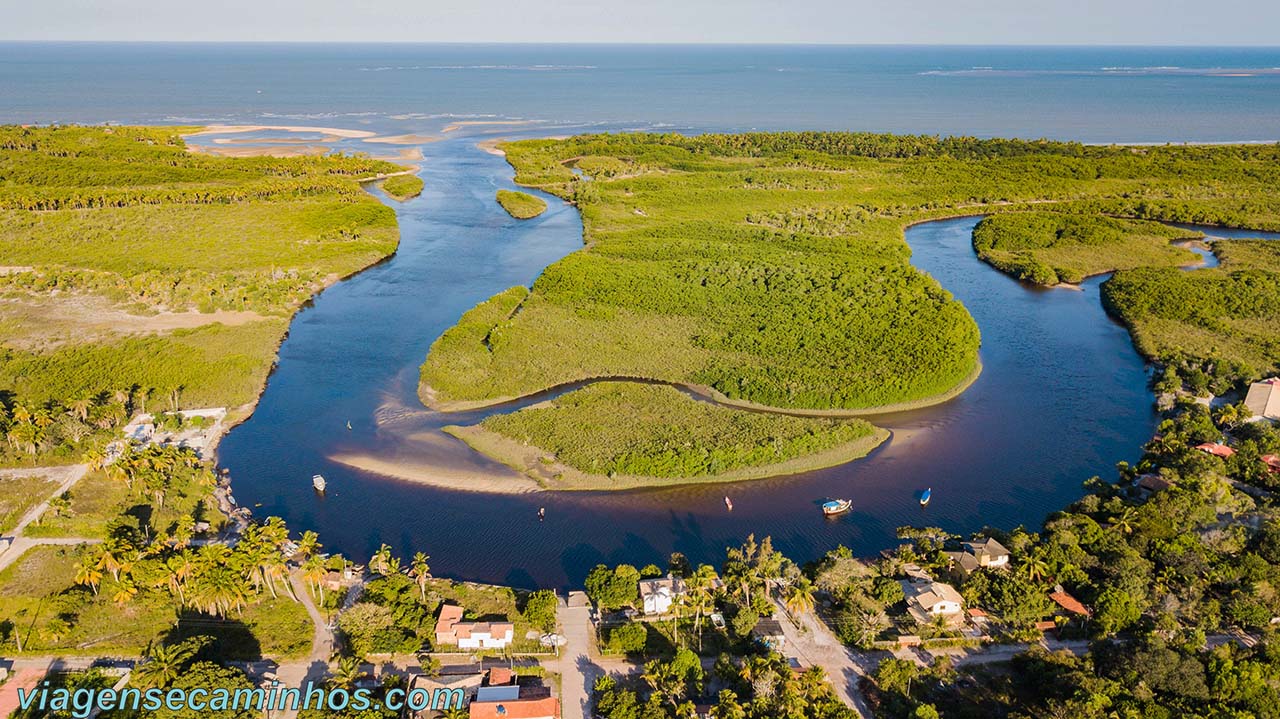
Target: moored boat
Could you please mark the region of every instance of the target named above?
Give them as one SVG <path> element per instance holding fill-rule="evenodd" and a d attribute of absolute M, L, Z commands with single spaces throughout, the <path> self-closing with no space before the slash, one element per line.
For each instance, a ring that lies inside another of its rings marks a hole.
<path fill-rule="evenodd" d="M 320 492 L 324 492 L 327 485 L 325 478 L 319 474 L 315 474 L 312 478 L 313 487 Z"/>
<path fill-rule="evenodd" d="M 733 504 L 729 497 L 725 495 L 724 502 L 726 507 L 728 511 L 733 511 Z"/>
<path fill-rule="evenodd" d="M 848 499 L 839 499 L 837 500 L 831 500 L 823 503 L 821 507 L 825 516 L 832 516 L 848 512 L 852 507 L 852 501 Z"/>
<path fill-rule="evenodd" d="M 931 499 L 932 492 L 931 488 L 927 488 L 920 496 L 920 504 L 922 507 L 928 505 Z"/>

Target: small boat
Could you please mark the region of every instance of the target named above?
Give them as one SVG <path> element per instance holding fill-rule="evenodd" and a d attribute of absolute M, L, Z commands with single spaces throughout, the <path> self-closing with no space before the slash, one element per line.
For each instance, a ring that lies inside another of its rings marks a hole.
<path fill-rule="evenodd" d="M 931 488 L 927 488 L 920 496 L 920 505 L 923 507 L 928 505 L 931 499 L 932 492 Z"/>
<path fill-rule="evenodd" d="M 538 511 L 538 517 L 540 521 L 545 519 L 546 513 L 545 507 L 540 507 Z"/>
<path fill-rule="evenodd" d="M 849 511 L 852 507 L 852 501 L 848 499 L 840 499 L 824 502 L 821 507 L 824 515 L 829 516 L 838 515 Z"/>
<path fill-rule="evenodd" d="M 326 489 L 327 483 L 324 477 L 319 474 L 315 474 L 312 478 L 313 487 L 318 491 L 323 493 Z"/>
<path fill-rule="evenodd" d="M 728 511 L 733 511 L 733 504 L 731 500 L 728 496 L 724 496 L 724 502 L 726 507 Z"/>
<path fill-rule="evenodd" d="M 350 421 L 348 420 L 346 423 L 346 427 L 349 431 L 352 430 L 352 426 Z"/>

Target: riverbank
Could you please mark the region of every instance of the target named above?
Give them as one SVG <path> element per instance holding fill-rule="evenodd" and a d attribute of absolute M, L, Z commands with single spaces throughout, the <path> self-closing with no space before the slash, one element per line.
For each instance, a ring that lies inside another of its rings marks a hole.
<path fill-rule="evenodd" d="M 549 461 L 546 451 L 506 437 L 478 425 L 466 427 L 452 425 L 444 428 L 445 432 L 464 442 L 474 450 L 509 467 L 531 481 L 537 488 L 554 491 L 610 491 L 668 487 L 677 485 L 734 483 L 803 473 L 841 465 L 863 458 L 889 439 L 892 435 L 887 429 L 875 428 L 873 435 L 850 442 L 831 449 L 778 463 L 738 469 L 723 473 L 686 477 L 659 477 L 628 475 L 611 476 L 584 472 L 553 459 Z M 479 486 L 464 483 L 436 484 L 466 491 L 508 491 L 491 481 Z M 510 492 L 529 491 L 526 483 L 512 485 Z M 400 477 L 409 478 L 402 469 Z"/>

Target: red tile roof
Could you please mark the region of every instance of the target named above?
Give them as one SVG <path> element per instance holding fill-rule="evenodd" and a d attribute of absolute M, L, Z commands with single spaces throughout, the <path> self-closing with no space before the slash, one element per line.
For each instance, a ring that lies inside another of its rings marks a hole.
<path fill-rule="evenodd" d="M 1203 443 L 1194 448 L 1223 458 L 1231 457 L 1235 454 L 1235 450 L 1230 447 L 1223 444 L 1213 443 Z"/>
<path fill-rule="evenodd" d="M 1269 455 L 1265 455 L 1261 457 L 1261 461 L 1269 467 L 1272 472 L 1280 472 L 1280 455 L 1271 454 Z"/>
<path fill-rule="evenodd" d="M 540 699 L 493 702 L 471 702 L 469 709 L 470 719 L 540 719 L 544 717 L 560 718 L 560 710 L 559 699 L 549 697 Z"/>
<path fill-rule="evenodd" d="M 1065 591 L 1054 592 L 1049 594 L 1049 598 L 1070 613 L 1086 616 L 1090 616 L 1091 612 L 1078 600 Z"/>
<path fill-rule="evenodd" d="M 504 667 L 493 667 L 488 670 L 488 684 L 491 686 L 499 686 L 513 683 L 515 677 L 513 672 L 509 669 Z"/>

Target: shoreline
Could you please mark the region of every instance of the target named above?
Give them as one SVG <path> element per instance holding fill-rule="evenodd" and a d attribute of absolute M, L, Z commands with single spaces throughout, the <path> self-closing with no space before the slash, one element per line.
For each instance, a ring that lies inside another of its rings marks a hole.
<path fill-rule="evenodd" d="M 632 382 L 667 385 L 693 395 L 695 399 L 738 410 L 790 416 L 838 419 L 867 417 L 916 410 L 943 404 L 958 397 L 978 380 L 983 370 L 983 364 L 978 356 L 972 370 L 954 387 L 941 393 L 920 399 L 864 408 L 826 409 L 787 408 L 761 404 L 745 400 L 735 400 L 706 385 L 637 376 L 613 375 L 594 376 L 574 379 L 524 394 L 483 400 L 440 401 L 434 388 L 423 383 L 418 384 L 418 397 L 428 409 L 443 413 L 455 413 L 494 408 L 507 404 L 524 401 L 539 395 L 561 392 L 578 385 L 584 386 L 600 382 Z"/>
<path fill-rule="evenodd" d="M 631 475 L 610 476 L 584 472 L 558 462 L 546 463 L 541 459 L 548 454 L 539 448 L 503 436 L 477 425 L 465 426 L 451 425 L 443 428 L 445 433 L 463 442 L 475 452 L 505 465 L 521 476 L 504 487 L 488 488 L 495 483 L 491 478 L 483 487 L 451 483 L 443 476 L 427 483 L 440 487 L 463 491 L 494 492 L 511 494 L 532 491 L 621 491 L 676 487 L 704 484 L 724 484 L 782 477 L 843 465 L 865 457 L 892 438 L 893 432 L 877 426 L 872 435 L 819 452 L 771 464 L 739 468 L 718 474 L 689 477 L 654 477 Z M 408 479 L 406 472 L 394 476 Z M 535 490 L 521 489 L 533 485 Z"/>

